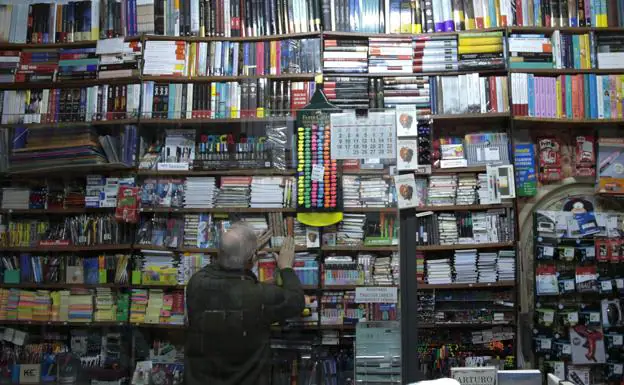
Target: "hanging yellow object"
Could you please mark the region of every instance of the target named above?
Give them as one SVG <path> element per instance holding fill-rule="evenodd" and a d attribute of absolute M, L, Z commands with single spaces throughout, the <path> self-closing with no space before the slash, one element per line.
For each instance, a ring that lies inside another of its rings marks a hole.
<path fill-rule="evenodd" d="M 343 212 L 329 212 L 331 213 L 323 212 L 304 212 L 302 213 L 297 213 L 297 220 L 302 223 L 308 226 L 315 227 L 320 227 L 329 226 L 335 224 L 339 222 L 343 219 Z"/>

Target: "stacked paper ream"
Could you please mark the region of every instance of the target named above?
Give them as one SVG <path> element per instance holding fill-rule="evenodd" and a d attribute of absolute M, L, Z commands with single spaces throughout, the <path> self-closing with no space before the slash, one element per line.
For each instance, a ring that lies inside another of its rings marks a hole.
<path fill-rule="evenodd" d="M 458 243 L 459 236 L 458 232 L 457 223 L 457 219 L 454 213 L 440 213 L 438 216 L 438 224 L 439 230 L 440 244 L 446 245 Z"/>
<path fill-rule="evenodd" d="M 478 195 L 479 203 L 482 204 L 489 204 L 491 203 L 489 198 L 488 183 L 487 174 L 481 172 L 478 176 Z"/>
<path fill-rule="evenodd" d="M 160 323 L 160 313 L 163 306 L 163 291 L 158 289 L 149 289 L 149 297 L 145 313 L 145 323 L 152 323 L 156 324 Z"/>
<path fill-rule="evenodd" d="M 95 308 L 94 319 L 97 322 L 114 321 L 116 317 L 116 308 L 112 292 L 110 288 L 96 288 Z"/>
<path fill-rule="evenodd" d="M 59 295 L 60 300 L 59 311 L 59 321 L 66 322 L 70 321 L 69 320 L 69 314 L 70 298 L 71 294 L 69 290 L 64 290 L 59 292 L 60 296 Z"/>
<path fill-rule="evenodd" d="M 22 290 L 20 293 L 18 306 L 17 311 L 19 320 L 33 320 L 33 311 L 35 304 L 35 293 L 27 290 Z"/>
<path fill-rule="evenodd" d="M 221 187 L 217 196 L 215 204 L 218 207 L 249 207 L 250 197 L 250 191 L 251 177 L 223 177 L 221 180 Z"/>
<path fill-rule="evenodd" d="M 452 283 L 452 275 L 451 262 L 450 258 L 445 258 L 446 259 L 427 260 L 426 263 L 427 279 L 427 283 L 432 284 L 448 284 Z"/>
<path fill-rule="evenodd" d="M 216 179 L 213 177 L 188 177 L 185 181 L 184 188 L 185 192 L 184 199 L 184 207 L 189 208 L 210 208 L 214 207 L 214 200 L 218 190 L 216 186 Z"/>
<path fill-rule="evenodd" d="M 454 205 L 455 201 L 457 186 L 457 177 L 453 175 L 448 176 L 430 176 L 427 200 L 428 198 L 428 204 L 433 206 L 448 205 Z"/>
<path fill-rule="evenodd" d="M 49 321 L 51 318 L 51 306 L 52 300 L 50 296 L 50 292 L 43 290 L 38 290 L 35 294 L 35 300 L 33 310 L 33 320 L 38 321 Z"/>
<path fill-rule="evenodd" d="M 69 297 L 69 311 L 68 318 L 70 322 L 92 322 L 93 318 L 93 298 L 92 294 L 88 291 L 84 291 L 80 291 L 72 292 Z"/>
<path fill-rule="evenodd" d="M 391 261 L 392 257 L 381 257 L 377 256 L 374 261 L 374 268 L 373 281 L 374 285 L 389 286 L 395 284 L 393 277 L 392 270 L 392 265 Z"/>
<path fill-rule="evenodd" d="M 340 222 L 338 226 L 337 238 L 336 242 L 339 244 L 361 244 L 364 239 L 364 229 L 366 221 L 366 214 L 345 214 L 343 217 L 343 221 Z"/>
<path fill-rule="evenodd" d="M 457 283 L 476 283 L 478 279 L 477 266 L 477 249 L 471 249 L 469 250 L 459 250 L 455 251 L 454 259 L 455 281 Z"/>
<path fill-rule="evenodd" d="M 413 50 L 413 55 L 412 68 L 414 73 L 427 72 L 456 71 L 458 67 L 457 42 L 457 38 L 453 36 L 424 36 L 416 38 L 412 44 Z"/>
<path fill-rule="evenodd" d="M 498 280 L 501 281 L 515 280 L 515 252 L 512 250 L 500 250 L 498 256 L 497 266 L 498 276 Z"/>
<path fill-rule="evenodd" d="M 7 315 L 9 298 L 9 290 L 7 289 L 0 288 L 0 320 L 5 320 L 7 319 Z"/>
<path fill-rule="evenodd" d="M 475 204 L 477 197 L 476 189 L 477 187 L 477 180 L 474 175 L 460 175 L 459 177 L 457 190 L 456 193 L 456 205 L 470 205 Z"/>
<path fill-rule="evenodd" d="M 389 187 L 390 188 L 389 180 L 378 177 L 366 177 L 361 179 L 359 191 L 361 207 L 386 207 L 390 205 Z"/>
<path fill-rule="evenodd" d="M 283 185 L 284 181 L 282 177 L 260 177 L 254 176 L 251 183 L 251 190 L 250 207 L 258 207 L 279 208 L 283 208 L 284 189 Z"/>
<path fill-rule="evenodd" d="M 479 275 L 478 280 L 479 283 L 492 283 L 497 281 L 497 252 L 480 252 L 478 259 L 478 271 Z"/>
<path fill-rule="evenodd" d="M 342 185 L 343 189 L 343 203 L 344 207 L 361 207 L 359 192 L 360 188 L 360 177 L 355 175 L 343 175 L 343 181 Z"/>
<path fill-rule="evenodd" d="M 130 308 L 130 323 L 145 323 L 145 318 L 146 310 L 148 302 L 148 290 L 144 289 L 132 289 Z"/>

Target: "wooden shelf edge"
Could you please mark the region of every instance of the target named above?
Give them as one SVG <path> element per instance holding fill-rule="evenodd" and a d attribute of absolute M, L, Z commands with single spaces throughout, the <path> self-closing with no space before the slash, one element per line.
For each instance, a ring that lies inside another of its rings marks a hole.
<path fill-rule="evenodd" d="M 237 207 L 226 207 L 224 208 L 140 208 L 139 211 L 143 213 L 163 213 L 172 214 L 179 213 L 177 214 L 194 213 L 270 213 L 274 212 L 289 213 L 297 212 L 295 208 L 259 208 Z"/>
<path fill-rule="evenodd" d="M 399 246 L 368 246 L 358 245 L 360 246 L 355 245 L 351 246 L 347 245 L 341 246 L 322 246 L 321 249 L 323 251 L 350 251 L 354 252 L 363 251 L 398 251 Z"/>
<path fill-rule="evenodd" d="M 82 246 L 52 246 L 30 247 L 0 247 L 0 250 L 7 252 L 25 252 L 42 253 L 65 252 L 80 251 L 84 252 L 93 251 L 121 250 L 126 249 L 130 249 L 132 248 L 131 244 L 103 244 L 105 245 Z"/>
<path fill-rule="evenodd" d="M 509 202 L 505 202 L 500 204 L 488 204 L 480 205 L 482 204 L 466 205 L 458 205 L 436 206 L 432 206 L 416 207 L 415 211 L 419 212 L 434 211 L 472 211 L 487 210 L 505 208 L 513 207 L 513 203 Z M 409 210 L 408 208 L 404 210 Z"/>
<path fill-rule="evenodd" d="M 247 176 L 257 175 L 268 176 L 272 175 L 279 176 L 288 176 L 295 175 L 296 171 L 294 170 L 261 169 L 252 170 L 254 169 L 243 169 L 221 170 L 198 170 L 176 171 L 152 170 L 139 169 L 135 172 L 140 176 L 166 177 L 169 176 L 222 176 L 226 175 Z"/>
<path fill-rule="evenodd" d="M 495 288 L 516 287 L 516 281 L 500 281 L 493 283 L 484 283 L 462 284 L 453 283 L 451 284 L 432 284 L 418 283 L 416 288 L 425 290 L 432 289 L 450 289 L 457 290 L 474 289 Z"/>
<path fill-rule="evenodd" d="M 590 124 L 594 125 L 601 124 L 607 125 L 612 124 L 624 124 L 624 118 L 608 119 L 579 119 L 557 118 L 530 117 L 528 116 L 514 116 L 513 120 L 517 122 L 529 122 L 533 123 L 554 124 Z"/>
<path fill-rule="evenodd" d="M 511 117 L 510 112 L 494 112 L 492 113 L 476 113 L 454 114 L 446 114 L 432 115 L 431 117 L 434 121 L 447 120 L 466 120 L 464 119 L 473 120 L 484 120 L 507 119 Z"/>
<path fill-rule="evenodd" d="M 456 250 L 477 249 L 498 248 L 513 247 L 515 242 L 502 242 L 500 243 L 487 243 L 465 244 L 439 245 L 416 246 L 416 251 L 451 251 Z"/>

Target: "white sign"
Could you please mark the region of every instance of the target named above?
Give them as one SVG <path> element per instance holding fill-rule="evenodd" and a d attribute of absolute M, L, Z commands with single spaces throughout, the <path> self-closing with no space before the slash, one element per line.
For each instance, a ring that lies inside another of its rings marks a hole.
<path fill-rule="evenodd" d="M 395 110 L 383 112 L 371 112 L 365 117 L 357 117 L 354 111 L 330 114 L 331 124 L 331 159 L 353 159 L 357 160 L 374 158 L 387 159 L 395 159 L 397 142 L 396 133 Z"/>
<path fill-rule="evenodd" d="M 463 367 L 459 368 L 451 368 L 451 377 L 463 385 L 495 385 L 497 377 L 497 369 L 494 367 L 476 367 L 474 368 Z"/>
<path fill-rule="evenodd" d="M 19 375 L 19 384 L 36 384 L 40 382 L 40 371 L 41 367 L 40 364 L 20 364 L 19 367 L 20 372 Z"/>
<path fill-rule="evenodd" d="M 319 182 L 323 182 L 325 169 L 323 165 L 315 164 L 312 165 L 311 180 L 314 181 Z"/>
<path fill-rule="evenodd" d="M 356 287 L 355 303 L 398 303 L 398 291 L 396 287 Z"/>

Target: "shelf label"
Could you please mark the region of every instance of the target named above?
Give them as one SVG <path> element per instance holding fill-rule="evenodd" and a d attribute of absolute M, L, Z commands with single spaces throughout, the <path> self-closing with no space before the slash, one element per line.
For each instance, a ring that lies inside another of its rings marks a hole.
<path fill-rule="evenodd" d="M 355 303 L 398 303 L 398 291 L 396 287 L 357 287 L 355 294 Z"/>

